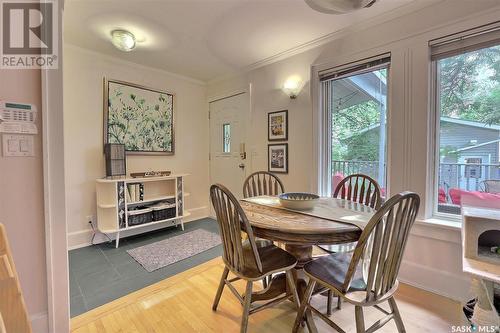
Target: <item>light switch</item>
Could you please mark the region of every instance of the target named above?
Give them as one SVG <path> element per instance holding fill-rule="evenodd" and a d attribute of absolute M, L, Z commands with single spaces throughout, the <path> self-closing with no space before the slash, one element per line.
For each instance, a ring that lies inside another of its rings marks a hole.
<path fill-rule="evenodd" d="M 15 156 L 20 157 L 25 157 L 34 156 L 34 137 L 31 135 L 19 135 L 11 134 L 9 135 L 5 134 L 2 136 L 3 146 L 3 156 L 8 157 L 8 156 L 15 157 Z"/>
<path fill-rule="evenodd" d="M 19 148 L 19 143 L 17 139 L 8 139 L 8 152 L 10 153 L 17 152 Z"/>
<path fill-rule="evenodd" d="M 27 153 L 31 150 L 29 148 L 29 144 L 28 140 L 24 139 L 21 139 L 20 142 L 19 146 L 20 148 L 20 152 Z"/>

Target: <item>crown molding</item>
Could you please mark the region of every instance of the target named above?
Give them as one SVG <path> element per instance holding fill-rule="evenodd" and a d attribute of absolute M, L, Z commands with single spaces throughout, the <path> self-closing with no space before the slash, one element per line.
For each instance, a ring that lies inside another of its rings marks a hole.
<path fill-rule="evenodd" d="M 115 57 L 99 52 L 82 47 L 66 41 L 63 42 L 63 47 L 67 47 L 78 51 L 84 53 L 91 55 L 100 57 L 111 62 L 128 66 L 134 67 L 138 69 L 148 70 L 160 73 L 180 79 L 184 80 L 188 82 L 203 86 L 207 86 L 207 82 L 190 77 L 160 69 L 159 68 L 145 65 Z"/>
<path fill-rule="evenodd" d="M 145 65 L 115 57 L 96 51 L 85 48 L 66 41 L 64 41 L 64 46 L 76 49 L 92 55 L 97 55 L 105 59 L 113 62 L 148 70 L 154 71 L 178 78 L 192 83 L 204 86 L 215 84 L 243 75 L 251 71 L 280 61 L 305 52 L 325 45 L 354 33 L 369 29 L 371 27 L 385 23 L 399 18 L 406 15 L 420 11 L 426 8 L 434 6 L 447 1 L 448 0 L 438 0 L 434 1 L 415 1 L 368 19 L 362 22 L 336 31 L 276 54 L 245 66 L 235 68 L 230 72 L 205 81 L 179 74 L 155 67 Z M 430 29 L 439 29 L 440 27 L 455 23 L 455 21 L 463 21 L 464 17 L 456 20 L 451 21 L 416 32 L 404 37 L 409 37 L 427 32 Z M 483 11 L 471 15 L 466 17 L 469 18 L 484 15 Z M 389 41 L 388 44 L 395 41 Z"/>
<path fill-rule="evenodd" d="M 428 2 L 418 1 L 410 3 L 394 9 L 388 12 L 373 17 L 353 26 L 349 26 L 331 33 L 289 49 L 243 67 L 239 68 L 236 72 L 217 77 L 208 81 L 208 84 L 214 84 L 231 78 L 261 67 L 272 64 L 296 55 L 324 45 L 353 33 L 365 30 L 373 26 L 381 24 L 398 18 L 405 15 L 435 5 L 446 0 L 440 0 L 438 1 Z"/>

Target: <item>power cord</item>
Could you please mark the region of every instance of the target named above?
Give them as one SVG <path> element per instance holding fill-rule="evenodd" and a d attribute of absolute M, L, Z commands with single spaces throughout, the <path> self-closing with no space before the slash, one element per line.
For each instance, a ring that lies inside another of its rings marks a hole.
<path fill-rule="evenodd" d="M 94 243 L 95 235 L 96 237 L 97 233 L 100 233 L 96 228 L 95 227 L 92 221 L 88 221 L 89 225 L 90 224 L 92 231 L 93 234 L 91 240 L 91 245 L 95 245 Z M 107 238 L 108 238 L 108 243 L 111 243 L 112 241 L 110 237 L 105 233 L 101 233 Z"/>

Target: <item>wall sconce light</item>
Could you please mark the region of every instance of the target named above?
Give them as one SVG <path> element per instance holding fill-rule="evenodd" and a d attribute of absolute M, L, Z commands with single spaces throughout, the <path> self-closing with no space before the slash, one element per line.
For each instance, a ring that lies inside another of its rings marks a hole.
<path fill-rule="evenodd" d="M 298 76 L 290 76 L 284 83 L 282 89 L 283 92 L 288 95 L 291 99 L 295 99 L 298 95 L 300 92 L 302 88 L 302 81 L 300 77 Z"/>

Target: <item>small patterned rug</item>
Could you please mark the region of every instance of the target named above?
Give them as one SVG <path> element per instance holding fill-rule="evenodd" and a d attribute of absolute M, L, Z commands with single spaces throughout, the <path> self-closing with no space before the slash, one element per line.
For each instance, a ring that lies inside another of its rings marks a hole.
<path fill-rule="evenodd" d="M 151 272 L 200 253 L 221 244 L 220 236 L 214 233 L 202 229 L 198 229 L 194 231 L 186 233 L 153 243 L 132 249 L 126 252 L 131 256 L 149 272 Z"/>

